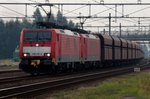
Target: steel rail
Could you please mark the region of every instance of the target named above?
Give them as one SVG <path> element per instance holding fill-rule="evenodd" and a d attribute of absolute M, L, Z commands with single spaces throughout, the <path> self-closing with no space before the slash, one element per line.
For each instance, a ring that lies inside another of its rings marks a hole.
<path fill-rule="evenodd" d="M 36 83 L 25 85 L 24 85 L 13 87 L 8 88 L 0 89 L 0 96 L 1 94 L 0 98 L 8 98 L 20 95 L 29 94 L 47 89 L 50 90 L 56 88 L 57 88 L 68 85 L 81 83 L 82 82 L 90 81 L 94 79 L 110 77 L 117 75 L 124 74 L 124 73 L 133 72 L 134 70 L 134 68 L 132 67 L 127 67 L 129 68 L 124 68 L 112 70 L 107 71 L 103 72 L 92 73 L 90 74 L 85 74 L 81 76 L 76 76 L 65 78 L 64 78 L 48 81 Z M 143 70 L 144 69 L 150 68 L 150 67 L 144 66 L 146 67 L 142 66 L 142 69 L 141 66 L 138 66 Z"/>
<path fill-rule="evenodd" d="M 0 74 L 7 73 L 17 73 L 15 72 L 19 73 L 17 72 L 23 72 L 21 70 L 18 69 L 14 70 L 6 70 L 2 71 L 1 69 Z"/>
<path fill-rule="evenodd" d="M 0 78 L 0 85 L 3 84 L 9 83 L 16 82 L 18 81 L 19 83 L 19 81 L 31 79 L 31 76 L 17 76 L 13 77 L 8 77 Z"/>

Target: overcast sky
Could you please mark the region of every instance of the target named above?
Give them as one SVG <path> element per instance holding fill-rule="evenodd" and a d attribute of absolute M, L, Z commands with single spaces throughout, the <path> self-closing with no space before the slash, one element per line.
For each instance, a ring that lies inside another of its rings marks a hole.
<path fill-rule="evenodd" d="M 13 6 L 6 5 L 2 5 L 1 7 L 0 5 L 0 17 L 4 17 L 7 16 L 7 17 L 11 16 L 15 16 L 17 17 L 25 15 L 25 6 L 21 6 L 17 5 Z M 124 6 L 124 15 L 135 16 L 143 17 L 146 16 L 150 16 L 150 14 L 147 12 L 150 12 L 150 4 L 149 6 L 145 6 L 139 5 L 141 6 Z M 88 12 L 89 7 L 87 6 L 83 6 L 83 5 L 81 6 L 64 6 L 63 9 L 64 9 L 63 12 L 64 16 L 79 16 L 79 13 L 81 13 L 81 15 L 88 16 L 89 14 L 89 10 Z M 102 6 L 97 5 L 99 6 L 92 6 L 91 15 L 94 16 L 108 16 L 110 12 L 112 16 L 115 16 L 115 10 L 114 12 L 115 6 Z M 119 25 L 119 23 L 122 23 L 122 25 L 138 25 L 138 19 L 117 19 L 117 21 L 114 20 L 116 19 L 112 19 L 112 25 Z M 85 23 L 86 26 L 95 25 L 102 25 L 100 26 L 108 25 L 109 20 L 107 19 L 88 19 Z M 62 2 L 68 3 L 72 3 L 76 2 L 77 3 L 82 2 L 89 3 L 87 2 L 94 3 L 99 2 L 104 0 L 102 0 L 49 0 L 49 2 L 54 3 L 64 3 Z M 137 3 L 137 1 L 141 1 L 143 3 L 150 3 L 150 0 L 105 0 L 103 1 L 106 3 Z M 41 2 L 45 2 L 45 0 L 0 0 L 0 3 L 5 2 L 18 3 L 23 2 L 27 3 L 28 2 L 36 2 L 40 3 Z M 33 11 L 35 11 L 36 7 L 34 6 L 28 6 L 28 16 L 32 16 L 33 15 Z M 121 16 L 122 14 L 122 6 L 118 6 L 117 9 L 117 16 Z M 145 25 L 149 25 L 150 19 L 145 20 L 141 19 L 141 24 Z M 52 7 L 52 12 L 56 15 L 58 10 L 58 6 L 54 6 L 56 7 Z M 79 22 L 79 19 L 71 19 L 75 22 Z M 42 10 L 40 11 L 45 15 Z M 81 8 L 77 10 L 75 10 L 77 8 Z M 132 30 L 132 28 L 128 28 L 131 30 Z M 69 12 L 72 11 L 74 12 Z M 75 11 L 73 11 L 74 9 Z M 135 29 L 134 27 L 133 29 Z M 110 9 L 111 8 L 113 9 Z"/>

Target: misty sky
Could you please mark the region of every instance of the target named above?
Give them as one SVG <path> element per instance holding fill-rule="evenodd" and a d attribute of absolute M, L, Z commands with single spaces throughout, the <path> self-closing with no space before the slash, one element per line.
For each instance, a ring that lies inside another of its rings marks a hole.
<path fill-rule="evenodd" d="M 6 5 L 2 5 L 1 7 L 0 5 L 0 16 L 3 17 L 15 16 L 17 17 L 25 15 L 25 6 L 21 6 L 17 5 L 13 6 Z M 147 12 L 150 12 L 150 4 L 149 6 L 145 6 L 139 5 L 141 6 L 124 6 L 124 15 L 133 16 L 140 16 L 138 17 L 150 16 L 150 14 Z M 63 9 L 64 9 L 63 12 L 64 16 L 79 16 L 79 13 L 81 13 L 81 15 L 88 16 L 89 14 L 89 10 L 88 12 L 89 7 L 87 6 L 83 6 L 83 5 L 81 6 L 64 6 Z M 112 16 L 115 16 L 115 10 L 114 12 L 115 7 L 113 6 L 102 6 L 97 5 L 99 6 L 92 6 L 92 10 L 91 15 L 94 16 L 108 16 L 110 12 Z M 112 19 L 112 25 L 119 25 L 119 23 L 122 23 L 122 25 L 138 25 L 138 19 L 117 19 L 117 21 L 114 19 Z M 88 19 L 85 23 L 86 26 L 96 25 L 100 25 L 105 26 L 103 25 L 108 25 L 108 19 Z M 56 3 L 64 2 L 67 3 L 80 2 L 84 2 L 89 3 L 87 2 L 94 3 L 102 1 L 100 0 L 49 0 L 49 2 Z M 10 4 L 10 1 L 14 3 L 18 3 L 23 2 L 27 3 L 28 2 L 36 2 L 40 3 L 41 2 L 45 2 L 45 0 L 0 0 L 0 3 L 5 2 L 9 2 Z M 137 1 L 141 1 L 139 0 L 104 0 L 105 3 L 137 3 Z M 33 11 L 35 11 L 36 7 L 34 6 L 28 6 L 28 16 L 32 16 L 33 15 Z M 122 6 L 117 6 L 117 16 L 121 16 L 122 14 Z M 150 23 L 149 24 L 150 19 L 144 19 L 146 20 L 141 19 L 141 24 L 145 25 L 149 25 Z M 58 10 L 59 10 L 57 6 L 53 7 L 52 8 L 52 12 L 56 15 Z M 150 3 L 150 0 L 141 0 L 144 3 Z M 79 19 L 71 19 L 75 22 L 79 22 Z M 76 8 L 82 8 L 80 9 L 75 11 L 72 10 L 76 9 L 78 9 Z M 41 11 L 43 15 L 45 15 L 42 10 Z M 70 13 L 70 11 L 73 11 L 73 12 Z M 131 30 L 133 29 L 131 28 L 130 28 Z M 144 10 L 141 10 L 142 9 Z M 12 10 L 14 11 L 11 11 Z"/>

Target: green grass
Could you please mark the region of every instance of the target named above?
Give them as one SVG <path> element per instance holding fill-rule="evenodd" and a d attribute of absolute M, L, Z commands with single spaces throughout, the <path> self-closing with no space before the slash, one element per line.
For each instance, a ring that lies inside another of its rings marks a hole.
<path fill-rule="evenodd" d="M 51 96 L 54 97 L 51 99 L 125 99 L 122 97 L 134 97 L 136 99 L 150 99 L 150 72 L 141 72 L 143 73 L 138 73 L 127 75 L 125 75 L 121 76 L 106 80 L 100 83 L 96 86 L 92 87 L 85 87 L 79 88 L 75 90 L 68 90 L 61 92 L 55 93 Z"/>

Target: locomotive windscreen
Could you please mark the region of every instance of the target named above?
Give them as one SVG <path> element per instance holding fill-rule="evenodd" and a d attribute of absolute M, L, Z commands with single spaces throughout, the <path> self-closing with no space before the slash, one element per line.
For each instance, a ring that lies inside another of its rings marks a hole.
<path fill-rule="evenodd" d="M 31 31 L 33 32 L 29 31 L 31 32 L 25 32 L 24 35 L 24 41 L 27 42 L 41 42 L 50 41 L 51 39 L 51 33 L 49 32 L 35 32 Z"/>

